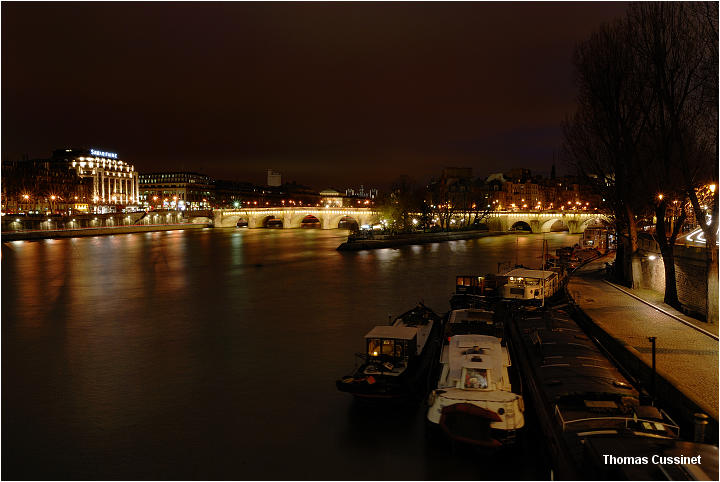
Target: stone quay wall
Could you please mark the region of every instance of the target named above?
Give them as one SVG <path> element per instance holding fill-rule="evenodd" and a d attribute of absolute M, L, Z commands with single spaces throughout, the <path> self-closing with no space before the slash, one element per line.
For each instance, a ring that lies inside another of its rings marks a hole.
<path fill-rule="evenodd" d="M 181 229 L 190 229 L 206 227 L 211 225 L 211 220 L 206 217 L 196 216 L 194 212 L 188 213 L 171 210 L 146 212 L 92 214 L 29 216 L 8 214 L 2 217 L 2 241 L 87 236 Z"/>
<path fill-rule="evenodd" d="M 705 248 L 703 247 L 676 245 L 674 251 L 675 259 L 676 283 L 679 300 L 687 314 L 702 318 L 706 318 L 707 284 L 708 269 Z M 633 273 L 635 286 L 640 288 L 649 289 L 662 294 L 665 290 L 665 283 L 664 262 L 657 242 L 651 236 L 643 235 L 638 238 L 638 253 L 633 262 L 634 266 Z"/>

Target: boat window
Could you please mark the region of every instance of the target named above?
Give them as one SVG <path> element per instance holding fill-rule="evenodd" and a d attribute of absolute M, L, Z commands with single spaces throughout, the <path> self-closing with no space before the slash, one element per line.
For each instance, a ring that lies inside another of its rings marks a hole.
<path fill-rule="evenodd" d="M 378 356 L 382 355 L 389 356 L 395 356 L 395 340 L 391 339 L 377 339 L 373 338 L 368 340 L 368 345 L 367 353 L 372 356 Z M 397 348 L 403 349 L 401 343 L 398 343 Z"/>
<path fill-rule="evenodd" d="M 368 355 L 375 356 L 379 356 L 381 353 L 381 340 L 379 339 L 368 339 L 368 347 L 367 351 Z"/>
<path fill-rule="evenodd" d="M 381 353 L 384 355 L 393 355 L 394 347 L 394 340 L 390 339 L 384 339 L 382 340 L 382 344 Z"/>
<path fill-rule="evenodd" d="M 457 286 L 471 286 L 473 285 L 472 281 L 473 277 L 457 277 L 456 282 Z"/>
<path fill-rule="evenodd" d="M 487 369 L 471 368 L 465 368 L 465 377 L 464 388 L 477 389 L 484 389 L 488 387 L 488 378 Z"/>

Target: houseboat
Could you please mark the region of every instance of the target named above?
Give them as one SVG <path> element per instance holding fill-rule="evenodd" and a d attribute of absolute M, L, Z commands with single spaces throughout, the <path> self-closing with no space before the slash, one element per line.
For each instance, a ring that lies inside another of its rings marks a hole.
<path fill-rule="evenodd" d="M 501 288 L 502 298 L 506 299 L 524 301 L 542 301 L 552 297 L 561 290 L 561 282 L 558 270 L 536 270 L 524 268 L 515 268 L 505 273 L 504 276 L 507 281 Z"/>
<path fill-rule="evenodd" d="M 661 408 L 648 404 L 646 399 L 582 330 L 564 309 L 540 310 L 534 307 L 521 307 L 515 311 L 506 328 L 514 351 L 513 355 L 524 383 L 524 396 L 531 398 L 554 480 L 718 480 L 718 448 L 704 444 L 679 441 L 679 426 Z M 607 454 L 638 460 L 666 455 L 702 455 L 701 462 L 694 466 L 673 462 L 667 464 L 645 463 L 629 466 L 608 463 Z"/>
<path fill-rule="evenodd" d="M 451 296 L 450 302 L 452 310 L 467 308 L 491 308 L 494 302 L 499 299 L 499 289 L 504 282 L 504 278 L 491 274 L 482 276 L 462 275 L 456 276 L 455 292 Z"/>
<path fill-rule="evenodd" d="M 496 448 L 515 442 L 517 433 L 524 427 L 524 407 L 521 394 L 513 392 L 509 370 L 511 363 L 507 347 L 503 340 L 502 322 L 495 321 L 493 312 L 480 309 L 452 310 L 447 324 L 440 360 L 439 376 L 435 389 L 429 394 L 427 419 L 429 430 L 441 429 L 452 440 L 487 448 Z"/>
<path fill-rule="evenodd" d="M 436 365 L 443 332 L 443 318 L 421 303 L 413 309 L 397 317 L 390 325 L 376 326 L 365 335 L 365 352 L 357 354 L 360 364 L 352 373 L 336 381 L 337 390 L 349 393 L 359 398 L 370 399 L 394 399 L 423 398 L 429 389 L 430 372 Z"/>

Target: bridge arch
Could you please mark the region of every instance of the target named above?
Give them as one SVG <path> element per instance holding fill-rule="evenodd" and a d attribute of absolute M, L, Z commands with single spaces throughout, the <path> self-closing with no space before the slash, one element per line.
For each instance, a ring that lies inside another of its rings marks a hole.
<path fill-rule="evenodd" d="M 264 217 L 261 224 L 263 228 L 284 228 L 284 223 L 282 218 L 279 218 L 273 215 L 269 215 Z"/>
<path fill-rule="evenodd" d="M 553 218 L 543 221 L 541 228 L 541 232 L 551 232 L 570 231 L 570 227 L 566 221 L 561 217 L 553 217 Z"/>
<path fill-rule="evenodd" d="M 509 229 L 511 231 L 521 231 L 532 232 L 532 228 L 530 224 L 526 221 L 522 220 L 518 220 L 513 223 Z"/>
<path fill-rule="evenodd" d="M 584 232 L 586 228 L 591 227 L 601 227 L 608 226 L 610 223 L 602 216 L 595 217 L 589 218 L 582 222 L 579 226 L 579 232 Z"/>
<path fill-rule="evenodd" d="M 318 229 L 322 227 L 322 223 L 320 219 L 312 214 L 308 214 L 301 219 L 298 227 L 305 228 Z"/>
<path fill-rule="evenodd" d="M 338 229 L 348 229 L 352 231 L 357 231 L 359 228 L 359 223 L 355 218 L 351 216 L 345 215 L 339 219 L 337 226 Z"/>

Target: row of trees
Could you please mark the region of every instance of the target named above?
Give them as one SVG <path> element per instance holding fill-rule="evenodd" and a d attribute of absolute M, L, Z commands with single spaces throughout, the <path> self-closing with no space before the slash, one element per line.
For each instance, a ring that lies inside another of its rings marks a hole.
<path fill-rule="evenodd" d="M 428 186 L 419 186 L 408 176 L 402 176 L 393 182 L 390 192 L 377 206 L 388 223 L 387 229 L 397 232 L 419 229 L 428 229 L 435 225 L 444 231 L 466 228 L 479 225 L 491 210 L 488 206 L 489 193 L 476 181 L 464 179 L 449 183 L 442 181 L 432 183 Z"/>
<path fill-rule="evenodd" d="M 616 265 L 620 274 L 629 284 L 633 283 L 633 260 L 638 248 L 638 219 L 652 217 L 665 268 L 665 303 L 679 307 L 675 276 L 674 244 L 684 224 L 693 217 L 704 231 L 708 258 L 708 293 L 717 293 L 717 288 L 718 169 L 718 3 L 631 3 L 625 17 L 603 27 L 576 48 L 574 62 L 579 90 L 577 111 L 564 125 L 564 152 L 567 159 L 588 182 L 593 184 L 610 204 L 621 238 Z M 708 296 L 708 320 L 717 319 L 717 304 Z"/>

